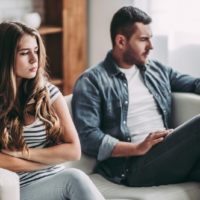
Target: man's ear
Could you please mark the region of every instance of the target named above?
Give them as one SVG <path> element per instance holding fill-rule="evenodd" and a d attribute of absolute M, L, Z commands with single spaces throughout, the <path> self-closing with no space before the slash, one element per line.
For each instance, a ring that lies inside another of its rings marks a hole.
<path fill-rule="evenodd" d="M 119 49 L 123 49 L 126 45 L 127 44 L 127 40 L 124 35 L 118 34 L 117 34 L 115 38 L 115 41 L 116 47 L 117 45 Z"/>

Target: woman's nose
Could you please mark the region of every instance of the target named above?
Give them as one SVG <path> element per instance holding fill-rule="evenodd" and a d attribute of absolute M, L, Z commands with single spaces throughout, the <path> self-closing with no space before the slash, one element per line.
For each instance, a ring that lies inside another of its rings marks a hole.
<path fill-rule="evenodd" d="M 30 56 L 30 63 L 34 63 L 38 61 L 38 55 L 33 52 L 32 52 Z"/>

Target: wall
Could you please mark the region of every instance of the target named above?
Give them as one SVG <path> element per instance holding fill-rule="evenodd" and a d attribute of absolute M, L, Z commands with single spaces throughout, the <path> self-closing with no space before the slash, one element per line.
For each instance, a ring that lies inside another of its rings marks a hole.
<path fill-rule="evenodd" d="M 179 23 L 182 22 L 188 32 L 184 33 L 183 32 L 179 33 L 175 32 L 170 24 L 170 21 L 165 21 L 169 18 L 166 12 L 161 18 L 160 13 L 163 14 L 163 10 L 167 10 L 162 7 L 169 4 L 169 3 L 158 0 L 92 0 L 88 0 L 89 11 L 88 14 L 88 22 L 89 26 L 88 35 L 88 41 L 89 45 L 88 54 L 88 60 L 89 66 L 94 64 L 102 60 L 105 56 L 107 52 L 111 47 L 110 36 L 109 27 L 110 29 L 110 22 L 113 15 L 116 10 L 125 5 L 134 5 L 140 8 L 151 15 L 153 17 L 154 23 L 152 23 L 153 33 L 153 39 L 154 49 L 151 54 L 151 56 L 159 60 L 163 63 L 171 66 L 181 72 L 191 74 L 191 75 L 200 77 L 200 61 L 199 57 L 200 49 L 200 34 L 197 30 L 197 26 L 192 29 L 187 29 L 188 25 L 184 20 L 180 20 Z M 176 6 L 180 0 L 170 0 L 170 2 Z M 178 7 L 173 8 L 175 13 L 181 11 Z M 167 26 L 170 33 L 170 35 L 167 35 L 165 30 Z M 152 7 L 153 2 L 156 7 Z M 195 2 L 198 0 L 193 0 L 191 1 Z M 172 39 L 174 44 L 172 46 Z M 161 34 L 159 33 L 164 32 Z"/>
<path fill-rule="evenodd" d="M 133 5 L 134 0 L 88 0 L 88 25 L 89 23 L 88 29 L 89 27 L 88 34 L 88 48 L 89 46 L 88 53 L 88 60 L 89 66 L 93 65 L 102 60 L 105 56 L 108 50 L 111 49 L 110 32 L 110 23 L 113 15 L 117 10 L 123 6 L 128 5 Z"/>
<path fill-rule="evenodd" d="M 135 0 L 134 5 L 149 13 L 153 19 L 153 23 L 151 24 L 153 32 L 153 39 L 154 49 L 151 54 L 151 56 L 157 59 L 183 73 L 190 74 L 197 77 L 200 77 L 200 60 L 199 56 L 200 52 L 200 29 L 198 25 L 200 22 L 200 17 L 199 10 L 200 2 L 197 0 L 170 0 L 166 1 L 154 0 L 149 1 L 147 0 Z"/>
<path fill-rule="evenodd" d="M 200 77 L 200 55 L 199 57 L 200 51 L 200 33 L 198 33 L 194 28 L 193 32 L 177 32 L 173 35 L 173 39 L 175 42 L 175 48 L 170 48 L 169 51 L 169 61 L 168 59 L 169 64 L 178 70 L 184 73 L 190 74 L 196 77 Z"/>
<path fill-rule="evenodd" d="M 43 1 L 45 0 L 1 0 L 0 5 L 0 22 L 1 22 L 5 20 L 17 20 L 21 21 L 23 15 L 27 13 L 36 11 L 40 13 L 41 17 L 43 18 L 44 13 L 43 6 Z"/>

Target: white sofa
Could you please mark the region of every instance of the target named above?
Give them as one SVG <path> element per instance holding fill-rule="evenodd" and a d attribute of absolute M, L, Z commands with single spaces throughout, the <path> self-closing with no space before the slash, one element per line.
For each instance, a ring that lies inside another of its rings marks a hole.
<path fill-rule="evenodd" d="M 20 199 L 19 184 L 19 178 L 17 174 L 8 170 L 0 168 L 0 200 L 18 200 Z"/>
<path fill-rule="evenodd" d="M 108 181 L 101 176 L 93 173 L 93 169 L 96 163 L 96 160 L 85 155 L 82 155 L 81 161 L 70 162 L 66 162 L 65 165 L 67 167 L 73 167 L 78 168 L 82 170 L 87 173 L 100 190 L 107 200 L 200 200 L 200 183 L 185 183 L 169 185 L 162 186 L 148 187 L 132 188 L 120 185 L 118 185 Z M 179 93 L 173 93 L 173 121 L 175 127 L 193 116 L 200 113 L 200 97 L 199 95 Z M 18 176 L 14 173 L 4 169 L 0 169 L 0 200 L 19 200 L 19 181 Z M 72 95 L 66 96 L 66 100 L 71 112 L 71 101 Z"/>
<path fill-rule="evenodd" d="M 93 173 L 93 169 L 96 163 L 96 160 L 85 155 L 83 155 L 80 161 L 66 163 L 66 167 L 73 167 L 78 168 L 82 170 L 87 173 L 99 189 L 106 199 L 113 200 L 200 200 L 200 183 L 185 183 L 169 185 L 162 186 L 148 187 L 133 188 L 115 184 L 107 180 L 101 176 Z M 173 123 L 175 127 L 184 122 L 188 119 L 195 115 L 200 114 L 200 95 L 191 94 L 187 93 L 173 93 Z M 70 94 L 66 99 L 66 100 L 71 113 L 71 100 L 72 96 Z"/>

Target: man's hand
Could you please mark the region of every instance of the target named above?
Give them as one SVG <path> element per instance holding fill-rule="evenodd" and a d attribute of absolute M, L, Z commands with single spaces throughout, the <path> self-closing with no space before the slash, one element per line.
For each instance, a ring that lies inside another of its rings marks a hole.
<path fill-rule="evenodd" d="M 148 135 L 143 142 L 139 143 L 138 143 L 136 148 L 137 148 L 138 155 L 143 155 L 147 153 L 153 146 L 163 141 L 165 137 L 172 133 L 173 131 L 173 129 L 167 129 L 169 130 L 159 131 L 153 132 Z"/>
<path fill-rule="evenodd" d="M 113 157 L 132 156 L 137 156 L 146 154 L 153 146 L 163 141 L 163 139 L 167 136 L 172 133 L 173 129 L 168 129 L 170 130 L 162 130 L 150 133 L 145 139 L 145 140 L 139 143 L 135 143 L 119 141 L 115 146 L 113 149 L 112 154 L 111 156 Z"/>

